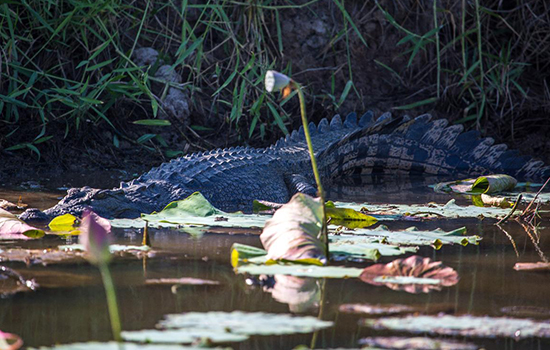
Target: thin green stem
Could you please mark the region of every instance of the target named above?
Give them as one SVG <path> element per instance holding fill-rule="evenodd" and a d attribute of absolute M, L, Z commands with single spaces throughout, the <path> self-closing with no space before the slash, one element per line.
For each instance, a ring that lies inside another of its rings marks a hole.
<path fill-rule="evenodd" d="M 122 342 L 121 333 L 121 326 L 117 302 L 116 294 L 114 286 L 108 265 L 105 263 L 100 263 L 99 266 L 106 294 L 110 319 L 111 326 L 114 340 L 118 342 Z"/>
<path fill-rule="evenodd" d="M 440 48 L 439 31 L 438 29 L 435 33 L 436 45 L 437 67 L 437 97 L 440 98 L 440 88 L 441 82 L 440 84 L 441 76 L 441 65 Z M 438 28 L 437 13 L 437 0 L 433 0 L 433 8 L 434 24 L 434 28 Z"/>
<path fill-rule="evenodd" d="M 328 240 L 327 225 L 327 221 L 325 205 L 325 197 L 317 164 L 309 131 L 308 123 L 306 113 L 305 98 L 301 87 L 297 82 L 292 82 L 295 88 L 298 92 L 302 122 L 304 128 L 304 132 L 310 156 L 313 171 L 318 190 L 319 195 L 323 210 L 322 229 L 321 233 L 323 241 L 325 245 L 325 254 L 328 260 L 329 254 Z"/>

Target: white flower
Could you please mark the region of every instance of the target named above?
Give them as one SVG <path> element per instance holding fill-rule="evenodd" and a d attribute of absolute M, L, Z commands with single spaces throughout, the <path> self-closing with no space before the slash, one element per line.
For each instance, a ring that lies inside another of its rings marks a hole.
<path fill-rule="evenodd" d="M 276 90 L 281 90 L 287 86 L 290 83 L 291 79 L 287 76 L 283 74 L 272 70 L 266 71 L 265 80 L 265 87 L 268 92 L 272 92 Z"/>

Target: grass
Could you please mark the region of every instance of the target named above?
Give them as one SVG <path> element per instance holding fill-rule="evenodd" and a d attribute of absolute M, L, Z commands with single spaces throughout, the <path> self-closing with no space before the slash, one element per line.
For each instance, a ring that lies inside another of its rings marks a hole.
<path fill-rule="evenodd" d="M 441 108 L 460 122 L 483 128 L 487 121 L 513 124 L 521 108 L 544 109 L 549 98 L 543 85 L 548 66 L 549 12 L 544 2 L 526 0 L 516 7 L 495 0 L 486 2 L 420 1 L 415 4 L 390 6 L 390 2 L 354 3 L 341 0 L 296 2 L 289 0 L 254 0 L 245 2 L 224 0 L 167 2 L 112 0 L 97 1 L 83 0 L 28 0 L 0 3 L 0 149 L 10 152 L 28 151 L 39 157 L 45 149 L 54 149 L 65 140 L 82 140 L 98 130 L 109 130 L 109 141 L 116 150 L 123 142 L 171 157 L 182 154 L 164 135 L 169 130 L 200 150 L 213 147 L 207 140 L 225 134 L 236 143 L 260 144 L 272 141 L 274 136 L 289 133 L 299 106 L 289 98 L 278 102 L 260 87 L 266 70 L 275 69 L 297 77 L 307 85 L 309 107 L 319 118 L 336 112 L 367 108 L 364 104 L 393 98 L 398 109 Z M 312 52 L 311 67 L 304 67 L 293 39 L 302 28 L 294 23 L 307 20 L 326 24 L 317 35 L 328 40 Z M 180 89 L 188 98 L 190 117 L 179 119 L 163 107 L 170 88 Z M 385 96 L 383 92 L 372 94 L 369 79 L 384 80 L 384 75 L 371 76 L 363 72 L 366 66 L 371 71 L 388 72 L 395 96 Z M 385 40 L 395 33 L 399 36 L 396 46 L 389 48 L 406 59 L 406 65 L 398 65 L 368 44 L 381 42 L 388 47 L 393 42 Z M 159 60 L 148 66 L 138 67 L 134 53 L 141 47 L 154 47 L 159 53 Z M 182 83 L 167 82 L 154 76 L 162 63 L 170 65 L 182 79 Z M 379 22 L 382 29 L 372 34 L 366 31 L 367 25 Z M 335 24 L 328 25 L 327 12 Z M 364 58 L 374 52 L 375 59 Z"/>

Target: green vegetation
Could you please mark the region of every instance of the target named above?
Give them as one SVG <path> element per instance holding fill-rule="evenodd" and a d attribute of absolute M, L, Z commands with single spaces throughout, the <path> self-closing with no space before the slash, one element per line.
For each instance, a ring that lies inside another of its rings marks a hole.
<path fill-rule="evenodd" d="M 182 149 L 164 137 L 167 129 L 194 149 L 205 149 L 213 146 L 208 140 L 223 134 L 228 143 L 264 144 L 289 131 L 299 108 L 291 95 L 279 102 L 260 87 L 266 70 L 276 69 L 295 77 L 309 87 L 308 104 L 315 121 L 338 112 L 361 111 L 370 107 L 425 110 L 434 108 L 457 120 L 482 127 L 485 121 L 498 122 L 503 135 L 530 126 L 516 120 L 526 117 L 535 122 L 549 98 L 544 84 L 549 60 L 547 46 L 550 18 L 544 2 L 528 0 L 520 6 L 509 8 L 497 1 L 467 3 L 450 1 L 391 4 L 388 0 L 358 5 L 340 0 L 296 2 L 289 0 L 257 0 L 241 2 L 223 0 L 166 2 L 112 0 L 94 1 L 74 1 L 25 0 L 3 2 L 0 7 L 0 149 L 10 152 L 26 149 L 39 157 L 45 149 L 54 149 L 63 140 L 85 144 L 89 138 L 101 138 L 116 149 L 124 143 L 161 152 L 164 157 L 182 155 Z M 171 88 L 177 88 L 187 99 L 190 111 L 180 119 L 163 106 Z M 157 59 L 147 63 L 139 62 L 134 55 L 138 49 L 151 47 L 159 53 Z M 176 82 L 157 76 L 160 65 L 169 65 L 182 81 Z"/>

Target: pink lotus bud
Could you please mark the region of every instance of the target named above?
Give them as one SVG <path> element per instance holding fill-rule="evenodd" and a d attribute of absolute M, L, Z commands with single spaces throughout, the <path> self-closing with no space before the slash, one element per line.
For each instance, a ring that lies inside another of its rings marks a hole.
<path fill-rule="evenodd" d="M 281 90 L 288 86 L 291 80 L 288 76 L 273 70 L 266 71 L 265 80 L 265 87 L 268 92 L 272 92 L 276 90 Z"/>
<path fill-rule="evenodd" d="M 93 264 L 109 263 L 111 256 L 109 249 L 111 226 L 108 220 L 99 216 L 91 210 L 85 210 L 82 217 L 82 221 L 80 227 L 81 235 L 80 233 L 79 241 L 84 247 L 87 254 L 86 258 Z"/>

